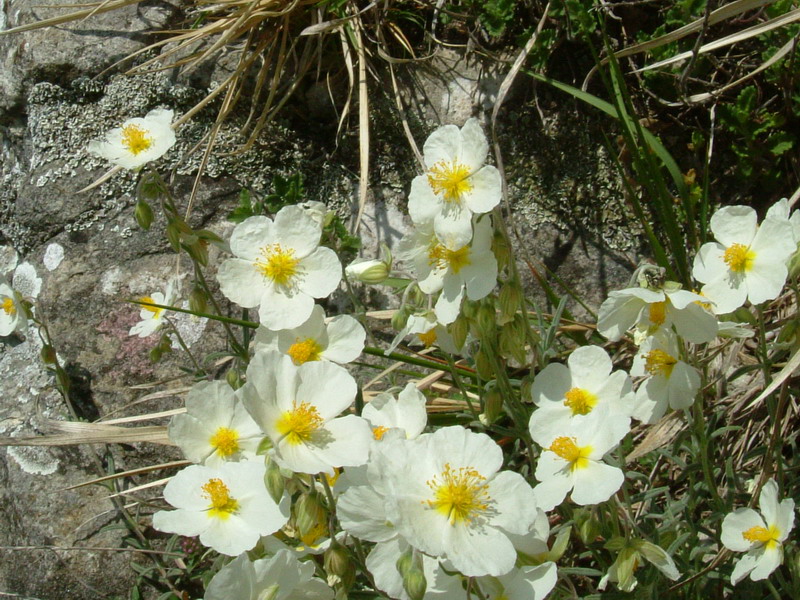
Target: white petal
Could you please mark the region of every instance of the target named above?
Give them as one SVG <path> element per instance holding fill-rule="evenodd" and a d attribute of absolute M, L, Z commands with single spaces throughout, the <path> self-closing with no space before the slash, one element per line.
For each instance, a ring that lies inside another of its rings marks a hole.
<path fill-rule="evenodd" d="M 725 247 L 720 244 L 713 242 L 708 242 L 701 247 L 695 257 L 693 264 L 693 277 L 698 281 L 704 283 L 717 279 L 727 272 L 728 268 L 723 259 Z"/>
<path fill-rule="evenodd" d="M 604 382 L 611 372 L 612 368 L 611 360 L 605 350 L 599 346 L 593 345 L 578 347 L 570 355 L 567 362 L 570 370 L 573 387 L 585 388 L 594 393 Z"/>
<path fill-rule="evenodd" d="M 479 300 L 489 295 L 496 286 L 498 268 L 495 256 L 490 252 L 485 253 L 474 253 L 472 263 L 462 268 L 461 273 L 465 283 L 467 297 L 471 300 Z"/>
<path fill-rule="evenodd" d="M 319 247 L 301 261 L 303 276 L 299 278 L 298 285 L 301 291 L 315 298 L 322 298 L 327 296 L 337 288 L 342 277 L 342 266 L 335 252 L 328 247 Z"/>
<path fill-rule="evenodd" d="M 612 291 L 609 296 L 602 304 L 598 312 L 597 331 L 612 342 L 618 340 L 638 321 L 639 316 L 646 305 L 639 297 Z"/>
<path fill-rule="evenodd" d="M 477 119 L 470 117 L 460 130 L 461 148 L 458 159 L 461 163 L 468 167 L 470 171 L 476 171 L 485 163 L 488 151 L 488 142 L 484 133 Z"/>
<path fill-rule="evenodd" d="M 760 553 L 749 552 L 737 562 L 731 576 L 731 581 L 732 585 L 735 585 L 750 573 L 756 566 L 760 557 Z"/>
<path fill-rule="evenodd" d="M 783 562 L 783 546 L 779 544 L 773 547 L 767 546 L 762 549 L 762 553 L 756 562 L 756 565 L 750 573 L 750 576 L 753 581 L 757 581 L 765 579 Z"/>
<path fill-rule="evenodd" d="M 264 295 L 270 287 L 265 278 L 256 268 L 253 263 L 241 259 L 236 258 L 226 260 L 219 266 L 217 277 L 221 292 L 231 301 L 245 308 L 253 308 L 261 304 Z"/>
<path fill-rule="evenodd" d="M 312 253 L 319 244 L 321 233 L 321 226 L 301 207 L 295 204 L 281 208 L 275 216 L 275 239 L 282 247 L 292 249 L 296 258 L 302 259 Z"/>
<path fill-rule="evenodd" d="M 440 161 L 451 162 L 459 157 L 461 153 L 461 134 L 457 126 L 453 125 L 446 125 L 434 131 L 427 139 L 423 147 L 424 160 L 427 168 L 430 168 Z"/>
<path fill-rule="evenodd" d="M 476 576 L 487 575 L 498 576 L 507 573 L 514 565 L 516 558 L 516 552 L 509 539 L 498 530 L 491 527 L 474 527 L 466 525 L 449 526 L 450 537 L 446 556 L 461 573 L 468 576 Z"/>
<path fill-rule="evenodd" d="M 487 488 L 490 496 L 493 500 L 493 507 L 496 512 L 491 518 L 491 525 L 502 528 L 506 532 L 521 535 L 527 533 L 534 522 L 539 512 L 536 506 L 536 499 L 531 487 L 520 474 L 510 471 L 502 471 L 489 481 Z"/>
<path fill-rule="evenodd" d="M 426 175 L 416 176 L 412 181 L 408 199 L 408 209 L 410 217 L 415 224 L 418 224 L 431 221 L 442 211 L 443 203 L 442 197 L 435 194 L 430 185 Z"/>
<path fill-rule="evenodd" d="M 749 246 L 757 232 L 757 215 L 755 210 L 746 206 L 737 205 L 724 207 L 715 212 L 710 221 L 710 227 L 716 239 L 723 245 L 727 247 L 735 243 L 743 244 Z"/>
<path fill-rule="evenodd" d="M 321 362 L 307 362 L 299 367 L 299 373 L 300 383 L 297 389 L 296 398 L 315 407 L 320 417 L 327 421 L 338 415 L 352 404 L 355 398 L 357 390 L 356 382 L 346 369 L 334 363 Z"/>
<path fill-rule="evenodd" d="M 620 469 L 603 463 L 591 461 L 586 467 L 576 469 L 573 474 L 574 487 L 571 497 L 572 501 L 580 505 L 588 505 L 597 504 L 608 499 L 620 489 L 624 480 L 624 474 Z"/>
<path fill-rule="evenodd" d="M 327 327 L 328 345 L 322 354 L 327 359 L 342 364 L 355 360 L 362 352 L 365 344 L 366 332 L 358 321 L 349 315 L 338 315 L 331 320 Z"/>
<path fill-rule="evenodd" d="M 460 280 L 452 274 L 447 274 L 444 279 L 442 292 L 435 306 L 435 311 L 438 321 L 442 324 L 446 325 L 455 321 L 458 316 L 464 293 L 464 287 Z"/>
<path fill-rule="evenodd" d="M 701 291 L 713 304 L 715 314 L 726 314 L 732 312 L 744 304 L 747 298 L 748 289 L 743 280 L 734 283 L 730 282 L 727 277 L 721 277 L 704 285 Z"/>
<path fill-rule="evenodd" d="M 230 243 L 231 250 L 235 256 L 249 262 L 253 262 L 261 256 L 261 249 L 275 243 L 275 230 L 273 222 L 265 216 L 253 216 L 238 224 L 231 234 Z"/>
<path fill-rule="evenodd" d="M 756 511 L 748 508 L 740 508 L 725 517 L 722 524 L 721 535 L 721 540 L 724 546 L 731 550 L 739 552 L 748 551 L 754 544 L 743 537 L 743 532 L 755 527 L 765 527 L 764 521 Z"/>
<path fill-rule="evenodd" d="M 333 438 L 316 449 L 316 453 L 332 467 L 357 466 L 367 463 L 370 445 L 373 438 L 371 429 L 367 421 L 354 415 L 349 415 L 334 419 L 326 424 L 326 428 Z"/>
<path fill-rule="evenodd" d="M 291 297 L 278 288 L 269 288 L 264 294 L 259 307 L 259 315 L 262 325 L 272 330 L 277 330 L 296 327 L 303 323 L 311 313 L 315 302 L 312 297 L 301 291 L 296 291 Z"/>
<path fill-rule="evenodd" d="M 501 200 L 502 190 L 501 180 L 499 172 L 495 167 L 486 165 L 470 177 L 469 180 L 472 185 L 472 189 L 464 195 L 463 201 L 472 213 L 477 214 L 487 213 L 497 206 Z"/>
<path fill-rule="evenodd" d="M 472 221 L 472 213 L 468 209 L 457 204 L 450 204 L 445 206 L 443 210 L 435 215 L 434 220 L 434 229 L 437 237 L 451 250 L 457 250 L 467 245 L 471 241 L 473 236 Z"/>

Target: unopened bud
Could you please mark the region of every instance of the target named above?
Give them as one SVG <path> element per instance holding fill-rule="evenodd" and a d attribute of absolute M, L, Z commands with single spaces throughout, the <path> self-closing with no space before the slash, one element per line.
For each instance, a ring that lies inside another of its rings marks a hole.
<path fill-rule="evenodd" d="M 478 309 L 481 305 L 479 301 L 472 301 L 467 299 L 463 301 L 461 309 L 461 314 L 466 317 L 470 319 L 475 319 L 477 315 Z"/>
<path fill-rule="evenodd" d="M 519 330 L 513 321 L 501 327 L 499 338 L 500 351 L 502 355 L 507 358 L 512 358 L 521 365 L 526 364 L 525 337 L 524 331 Z"/>
<path fill-rule="evenodd" d="M 450 325 L 448 330 L 453 339 L 453 341 L 455 348 L 460 350 L 464 347 L 469 329 L 470 328 L 469 321 L 465 316 L 459 315 L 454 322 Z"/>
<path fill-rule="evenodd" d="M 476 352 L 474 357 L 476 370 L 480 378 L 487 380 L 495 379 L 494 370 L 490 361 L 484 348 L 483 347 Z"/>
<path fill-rule="evenodd" d="M 52 346 L 48 345 L 44 345 L 41 350 L 40 353 L 41 360 L 46 364 L 55 364 L 57 359 L 55 350 Z"/>
<path fill-rule="evenodd" d="M 411 600 L 423 600 L 427 587 L 427 582 L 424 573 L 421 557 L 415 552 L 413 559 L 408 569 L 402 574 L 403 586 L 406 592 Z"/>
<path fill-rule="evenodd" d="M 315 491 L 309 491 L 301 496 L 294 507 L 296 525 L 300 533 L 301 537 L 306 536 L 311 533 L 314 528 L 325 524 L 327 520 L 327 512 L 317 492 Z"/>
<path fill-rule="evenodd" d="M 350 588 L 354 582 L 355 578 L 355 569 L 347 549 L 334 539 L 324 555 L 324 568 L 329 577 L 333 576 L 337 577 L 342 587 L 346 589 Z"/>
<path fill-rule="evenodd" d="M 500 230 L 495 232 L 492 244 L 492 250 L 498 263 L 498 270 L 501 270 L 507 266 L 511 255 L 507 240 Z"/>
<path fill-rule="evenodd" d="M 204 313 L 207 311 L 208 303 L 208 298 L 204 289 L 198 286 L 195 286 L 189 296 L 189 309 L 194 312 L 200 313 Z"/>
<path fill-rule="evenodd" d="M 412 312 L 412 308 L 408 306 L 404 306 L 399 309 L 392 315 L 391 322 L 392 328 L 398 331 L 402 330 L 406 327 L 409 317 Z"/>
<path fill-rule="evenodd" d="M 232 389 L 236 390 L 243 385 L 240 374 L 237 369 L 229 369 L 226 374 L 226 380 Z"/>
<path fill-rule="evenodd" d="M 502 412 L 503 406 L 503 399 L 502 395 L 495 385 L 490 388 L 484 395 L 484 416 L 483 420 L 487 425 L 495 422 Z"/>
<path fill-rule="evenodd" d="M 143 200 L 139 200 L 136 204 L 134 212 L 135 219 L 140 227 L 144 230 L 148 230 L 152 224 L 154 217 L 153 211 L 148 203 Z"/>
<path fill-rule="evenodd" d="M 505 283 L 500 289 L 498 297 L 498 304 L 499 312 L 498 323 L 501 325 L 511 322 L 521 307 L 522 303 L 522 293 L 520 287 L 514 283 Z"/>
<path fill-rule="evenodd" d="M 264 483 L 270 495 L 277 505 L 283 497 L 285 489 L 285 480 L 280 471 L 280 467 L 272 460 L 268 460 L 267 465 L 266 472 L 264 476 Z"/>
<path fill-rule="evenodd" d="M 408 547 L 401 555 L 396 562 L 396 567 L 398 572 L 404 577 L 410 570 L 413 566 L 414 558 L 414 552 L 412 547 Z"/>
<path fill-rule="evenodd" d="M 345 268 L 348 278 L 357 280 L 363 283 L 371 285 L 375 285 L 383 283 L 388 277 L 390 272 L 390 265 L 383 261 L 374 259 L 357 259 Z"/>
<path fill-rule="evenodd" d="M 497 323 L 496 316 L 496 312 L 491 299 L 486 299 L 481 305 L 477 312 L 475 319 L 479 334 L 484 337 L 491 337 L 495 336 Z"/>

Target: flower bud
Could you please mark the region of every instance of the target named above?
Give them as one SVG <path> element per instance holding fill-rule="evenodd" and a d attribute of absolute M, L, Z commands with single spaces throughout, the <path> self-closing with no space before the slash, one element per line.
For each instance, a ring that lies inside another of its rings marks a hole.
<path fill-rule="evenodd" d="M 243 383 L 241 376 L 237 369 L 229 369 L 226 374 L 226 380 L 230 387 L 235 390 L 241 387 Z M 264 439 L 269 439 L 268 437 Z"/>
<path fill-rule="evenodd" d="M 46 364 L 51 364 L 51 365 L 56 363 L 56 352 L 54 348 L 50 345 L 44 345 L 41 350 L 40 353 L 41 360 Z"/>
<path fill-rule="evenodd" d="M 296 525 L 300 533 L 301 537 L 310 534 L 314 528 L 325 523 L 327 519 L 327 512 L 323 504 L 319 495 L 316 491 L 310 491 L 301 495 L 294 507 Z"/>
<path fill-rule="evenodd" d="M 264 480 L 265 485 L 272 498 L 276 503 L 280 503 L 285 491 L 285 479 L 281 473 L 280 468 L 273 460 L 268 460 Z"/>
<path fill-rule="evenodd" d="M 482 346 L 475 354 L 474 358 L 475 360 L 475 367 L 479 377 L 485 380 L 490 380 L 495 378 L 494 370 L 485 350 Z"/>
<path fill-rule="evenodd" d="M 478 310 L 475 318 L 479 334 L 485 337 L 491 337 L 495 335 L 497 322 L 496 317 L 496 311 L 490 298 L 488 301 L 484 301 Z"/>
<path fill-rule="evenodd" d="M 462 349 L 465 344 L 467 335 L 470 327 L 468 319 L 462 315 L 459 315 L 453 323 L 449 326 L 448 330 L 453 339 L 453 342 L 456 349 Z"/>
<path fill-rule="evenodd" d="M 391 319 L 391 324 L 393 328 L 398 331 L 402 330 L 406 327 L 409 317 L 412 312 L 412 308 L 408 306 L 403 306 L 396 311 L 393 315 Z"/>
<path fill-rule="evenodd" d="M 207 295 L 201 286 L 195 286 L 189 296 L 189 309 L 194 312 L 201 313 L 206 313 L 208 305 Z"/>
<path fill-rule="evenodd" d="M 499 231 L 495 231 L 495 232 L 492 244 L 492 250 L 496 258 L 498 266 L 498 270 L 501 270 L 508 265 L 511 255 L 510 249 L 506 237 Z"/>
<path fill-rule="evenodd" d="M 503 406 L 503 396 L 494 384 L 484 395 L 484 417 L 482 420 L 488 425 L 495 422 L 502 412 Z"/>
<path fill-rule="evenodd" d="M 371 285 L 381 284 L 388 278 L 390 270 L 390 265 L 381 260 L 371 259 L 356 259 L 344 269 L 348 278 L 357 280 L 363 283 Z"/>
<path fill-rule="evenodd" d="M 498 305 L 500 313 L 498 320 L 498 324 L 502 325 L 513 320 L 515 316 L 521 307 L 522 303 L 522 292 L 518 285 L 514 283 L 505 283 L 500 289 L 498 297 Z"/>
<path fill-rule="evenodd" d="M 473 301 L 465 299 L 462 304 L 461 310 L 461 314 L 466 317 L 470 319 L 474 319 L 476 317 L 478 309 L 480 306 L 480 301 Z"/>
<path fill-rule="evenodd" d="M 140 227 L 144 230 L 148 230 L 152 224 L 154 217 L 153 212 L 149 204 L 143 200 L 139 200 L 136 204 L 134 212 L 135 219 Z"/>
<path fill-rule="evenodd" d="M 416 552 L 414 552 L 411 560 L 404 572 L 401 571 L 403 586 L 406 592 L 411 600 L 423 600 L 427 587 L 427 582 L 424 573 L 421 556 Z M 398 560 L 398 570 L 400 570 L 399 564 L 403 557 Z"/>
<path fill-rule="evenodd" d="M 355 578 L 355 569 L 347 549 L 334 539 L 331 544 L 324 554 L 324 568 L 329 578 L 332 576 L 336 577 L 343 588 L 348 589 L 353 585 Z"/>

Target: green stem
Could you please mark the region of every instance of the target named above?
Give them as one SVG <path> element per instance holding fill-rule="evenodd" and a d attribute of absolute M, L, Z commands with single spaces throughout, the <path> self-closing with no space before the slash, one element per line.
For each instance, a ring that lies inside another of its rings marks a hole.
<path fill-rule="evenodd" d="M 196 371 L 205 375 L 206 373 L 205 369 L 200 365 L 185 342 L 173 321 L 167 317 L 164 318 L 169 324 L 179 344 L 189 357 L 194 366 Z"/>

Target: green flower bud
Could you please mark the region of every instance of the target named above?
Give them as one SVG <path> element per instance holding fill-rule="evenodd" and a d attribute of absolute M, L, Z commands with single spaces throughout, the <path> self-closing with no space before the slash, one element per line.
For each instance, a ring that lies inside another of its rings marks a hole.
<path fill-rule="evenodd" d="M 480 378 L 488 381 L 489 380 L 494 379 L 495 375 L 491 362 L 488 357 L 485 349 L 483 347 L 476 352 L 474 357 L 476 370 Z"/>
<path fill-rule="evenodd" d="M 207 311 L 208 303 L 208 298 L 203 287 L 195 286 L 189 296 L 189 309 L 194 312 L 200 313 L 204 313 Z"/>
<path fill-rule="evenodd" d="M 389 277 L 390 271 L 390 265 L 383 261 L 374 259 L 369 260 L 365 259 L 356 259 L 344 269 L 349 279 L 354 279 L 366 284 L 373 285 L 381 284 Z"/>
<path fill-rule="evenodd" d="M 498 265 L 498 270 L 501 271 L 508 265 L 511 255 L 510 249 L 506 237 L 499 231 L 495 231 L 495 232 L 492 244 L 492 250 L 496 258 Z"/>
<path fill-rule="evenodd" d="M 414 552 L 412 547 L 408 547 L 401 555 L 396 562 L 396 567 L 399 573 L 404 576 L 408 573 L 413 566 L 414 560 Z"/>
<path fill-rule="evenodd" d="M 463 301 L 461 309 L 461 314 L 466 317 L 470 319 L 475 319 L 477 315 L 478 309 L 481 305 L 479 301 L 472 301 L 467 299 Z"/>
<path fill-rule="evenodd" d="M 495 384 L 484 394 L 484 409 L 482 422 L 487 425 L 489 425 L 495 422 L 502 412 L 503 408 L 503 397 Z"/>
<path fill-rule="evenodd" d="M 300 533 L 301 537 L 306 536 L 311 533 L 313 529 L 325 524 L 327 521 L 327 512 L 317 491 L 310 491 L 303 494 L 295 504 L 294 509 L 296 526 Z"/>
<path fill-rule="evenodd" d="M 264 482 L 267 489 L 273 499 L 276 503 L 280 503 L 285 491 L 285 479 L 281 473 L 280 468 L 273 460 L 268 460 L 266 472 L 264 476 Z"/>
<path fill-rule="evenodd" d="M 46 364 L 55 364 L 57 359 L 55 350 L 52 346 L 48 345 L 44 345 L 41 350 L 40 353 L 41 360 Z"/>
<path fill-rule="evenodd" d="M 449 326 L 448 330 L 453 339 L 453 343 L 457 349 L 463 348 L 466 341 L 466 338 L 470 327 L 468 319 L 462 315 L 459 315 L 453 323 Z"/>
<path fill-rule="evenodd" d="M 415 555 L 412 565 L 403 576 L 403 587 L 411 600 L 423 600 L 427 587 L 427 583 L 422 566 L 422 562 L 419 555 Z"/>
<path fill-rule="evenodd" d="M 391 324 L 393 328 L 398 331 L 402 330 L 406 326 L 409 317 L 412 313 L 413 309 L 409 306 L 403 306 L 396 311 L 393 315 L 391 319 Z"/>
<path fill-rule="evenodd" d="M 497 322 L 501 325 L 512 321 L 522 305 L 522 292 L 519 286 L 514 283 L 505 283 L 501 288 L 498 297 L 498 305 L 500 313 Z"/>
<path fill-rule="evenodd" d="M 149 230 L 150 227 L 154 219 L 154 215 L 152 209 L 148 203 L 143 200 L 139 200 L 136 204 L 134 212 L 135 219 L 140 227 L 144 230 Z"/>
<path fill-rule="evenodd" d="M 226 374 L 226 380 L 230 387 L 235 390 L 239 388 L 243 385 L 240 374 L 237 369 L 229 369 Z"/>
<path fill-rule="evenodd" d="M 335 577 L 343 588 L 348 589 L 353 585 L 355 578 L 355 568 L 348 552 L 346 548 L 334 540 L 324 554 L 324 568 L 329 578 Z"/>
<path fill-rule="evenodd" d="M 488 301 L 484 301 L 478 310 L 475 318 L 479 334 L 483 337 L 490 337 L 495 335 L 497 323 L 496 312 L 490 298 Z"/>

